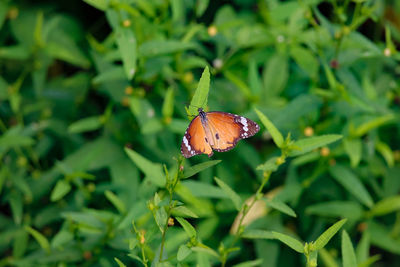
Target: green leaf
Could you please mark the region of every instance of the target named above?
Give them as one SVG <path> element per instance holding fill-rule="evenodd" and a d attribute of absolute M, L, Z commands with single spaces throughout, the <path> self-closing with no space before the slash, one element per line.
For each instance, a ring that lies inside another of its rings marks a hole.
<path fill-rule="evenodd" d="M 255 107 L 255 110 L 258 116 L 263 124 L 267 129 L 271 136 L 274 141 L 275 144 L 280 148 L 283 146 L 284 142 L 283 136 L 282 135 L 272 122 L 261 112 L 257 109 Z"/>
<path fill-rule="evenodd" d="M 221 162 L 221 160 L 210 160 L 212 161 L 208 161 L 195 165 L 184 170 L 183 179 L 185 179 L 195 175 L 196 174 L 204 170 L 217 164 Z"/>
<path fill-rule="evenodd" d="M 247 229 L 242 233 L 241 237 L 243 238 L 252 239 L 274 239 L 274 235 L 272 231 L 261 230 L 257 229 Z"/>
<path fill-rule="evenodd" d="M 172 213 L 174 216 L 185 217 L 198 218 L 198 215 L 187 207 L 185 206 L 178 206 L 173 208 Z"/>
<path fill-rule="evenodd" d="M 296 239 L 288 235 L 272 231 L 272 232 L 274 239 L 278 239 L 279 240 L 291 248 L 299 253 L 304 253 L 304 247 L 303 243 Z"/>
<path fill-rule="evenodd" d="M 257 266 L 261 266 L 261 265 L 263 261 L 262 259 L 257 259 L 255 260 L 243 262 L 242 263 L 233 265 L 233 267 L 248 267 Z"/>
<path fill-rule="evenodd" d="M 272 199 L 265 198 L 267 205 L 274 209 L 278 210 L 281 212 L 293 217 L 297 217 L 294 211 L 287 205 L 283 202 L 279 200 L 274 198 Z"/>
<path fill-rule="evenodd" d="M 290 53 L 292 57 L 295 61 L 312 79 L 316 78 L 317 75 L 319 70 L 319 62 L 318 60 L 313 53 L 310 52 L 310 50 L 297 45 L 292 47 L 291 46 Z"/>
<path fill-rule="evenodd" d="M 59 180 L 56 184 L 51 194 L 50 200 L 53 202 L 57 201 L 61 199 L 67 194 L 69 193 L 71 189 L 71 185 L 66 181 L 63 179 L 64 180 Z"/>
<path fill-rule="evenodd" d="M 106 11 L 106 10 L 108 7 L 108 2 L 110 1 L 104 0 L 82 0 L 85 2 L 90 5 L 91 5 L 96 8 L 102 11 Z"/>
<path fill-rule="evenodd" d="M 165 95 L 163 104 L 162 109 L 162 114 L 165 120 L 166 119 L 171 119 L 174 109 L 174 88 L 170 87 L 167 91 Z"/>
<path fill-rule="evenodd" d="M 209 91 L 210 83 L 210 73 L 208 67 L 209 66 L 206 66 L 203 72 L 199 82 L 196 90 L 191 101 L 188 112 L 189 114 L 187 115 L 192 116 L 198 113 L 198 108 L 203 108 L 204 110 L 207 106 L 207 100 Z"/>
<path fill-rule="evenodd" d="M 372 198 L 366 189 L 357 176 L 352 173 L 348 168 L 340 165 L 335 165 L 330 168 L 330 173 L 335 180 L 339 183 L 350 193 L 360 201 L 360 202 L 370 208 L 374 204 Z"/>
<path fill-rule="evenodd" d="M 24 226 L 25 230 L 31 234 L 39 244 L 41 247 L 43 249 L 49 253 L 51 252 L 50 245 L 46 237 L 42 234 L 36 230 L 32 228 L 29 226 Z"/>
<path fill-rule="evenodd" d="M 179 250 L 178 248 L 177 259 L 178 261 L 182 261 L 189 256 L 192 252 L 192 251 L 188 246 L 183 244 L 184 245 L 180 245 Z"/>
<path fill-rule="evenodd" d="M 240 210 L 242 206 L 242 200 L 238 194 L 233 190 L 225 183 L 221 180 L 216 177 L 214 177 L 214 178 L 218 185 L 227 195 L 232 201 L 238 211 L 240 211 Z"/>
<path fill-rule="evenodd" d="M 82 119 L 81 119 L 73 123 L 68 127 L 68 131 L 71 133 L 79 133 L 96 130 L 100 128 L 103 125 L 102 116 L 91 116 L 93 117 L 89 117 Z"/>
<path fill-rule="evenodd" d="M 202 244 L 198 244 L 198 245 L 191 248 L 193 251 L 205 253 L 214 257 L 218 259 L 220 258 L 219 254 L 212 249 Z"/>
<path fill-rule="evenodd" d="M 201 17 L 203 15 L 207 8 L 209 4 L 209 0 L 197 0 L 196 3 L 196 15 L 197 17 Z"/>
<path fill-rule="evenodd" d="M 251 96 L 251 91 L 248 85 L 243 81 L 239 78 L 239 76 L 233 73 L 228 70 L 225 70 L 223 73 L 225 77 L 235 85 L 240 90 L 243 95 L 244 96 L 248 98 Z"/>
<path fill-rule="evenodd" d="M 357 261 L 361 263 L 360 264 L 368 259 L 369 255 L 370 247 L 370 236 L 368 232 L 369 231 L 364 231 L 362 234 L 360 241 L 359 241 L 356 249 L 356 253 Z"/>
<path fill-rule="evenodd" d="M 382 155 L 389 167 L 393 167 L 395 162 L 394 156 L 392 151 L 389 145 L 380 141 L 379 141 L 377 142 L 376 143 L 376 150 Z"/>
<path fill-rule="evenodd" d="M 0 59 L 7 60 L 5 59 L 14 60 L 25 60 L 29 58 L 30 53 L 28 49 L 26 49 L 26 47 L 22 45 L 14 45 L 12 46 L 0 47 Z"/>
<path fill-rule="evenodd" d="M 158 196 L 156 192 L 155 197 L 155 201 L 154 199 L 155 204 L 157 207 L 155 213 L 155 220 L 162 234 L 164 234 L 166 224 L 167 224 L 168 215 L 166 211 L 164 206 L 158 206 L 160 200 L 156 200 Z"/>
<path fill-rule="evenodd" d="M 291 156 L 296 156 L 304 154 L 313 150 L 317 148 L 325 146 L 338 140 L 342 138 L 342 135 L 331 134 L 329 135 L 325 135 L 306 138 L 298 140 L 293 144 L 294 150 L 293 150 L 288 154 Z"/>
<path fill-rule="evenodd" d="M 123 262 L 118 259 L 119 258 L 114 257 L 114 259 L 117 263 L 119 267 L 126 267 L 126 266 Z"/>
<path fill-rule="evenodd" d="M 135 35 L 132 29 L 121 26 L 114 28 L 116 41 L 119 51 L 121 55 L 122 61 L 126 76 L 128 80 L 132 80 L 136 71 L 137 51 L 137 43 Z"/>
<path fill-rule="evenodd" d="M 130 158 L 145 175 L 156 185 L 161 187 L 165 186 L 166 181 L 161 164 L 157 164 L 150 161 L 131 149 L 125 148 L 125 152 L 127 153 Z"/>
<path fill-rule="evenodd" d="M 398 195 L 394 196 L 388 197 L 376 203 L 372 208 L 369 213 L 370 216 L 382 216 L 387 214 L 393 212 L 400 210 L 400 196 Z"/>
<path fill-rule="evenodd" d="M 0 29 L 2 29 L 4 21 L 5 21 L 7 15 L 8 9 L 9 11 L 8 3 L 5 1 L 1 1 L 0 4 Z"/>
<path fill-rule="evenodd" d="M 345 229 L 342 232 L 342 245 L 341 243 L 342 255 L 343 267 L 357 267 L 357 262 L 354 249 L 350 238 Z"/>
<path fill-rule="evenodd" d="M 18 135 L 6 134 L 8 133 L 4 134 L 0 137 L 0 148 L 4 149 L 2 150 L 7 150 L 11 148 L 14 148 L 22 146 L 29 146 L 34 144 L 34 140 L 31 138 L 26 136 Z"/>
<path fill-rule="evenodd" d="M 181 225 L 184 229 L 186 233 L 189 237 L 190 238 L 196 237 L 197 235 L 195 228 L 188 222 L 183 218 L 181 217 L 175 217 L 175 218 Z"/>
<path fill-rule="evenodd" d="M 267 61 L 264 70 L 263 76 L 264 84 L 264 88 L 265 92 L 264 97 L 268 97 L 277 96 L 282 92 L 286 85 L 288 78 L 288 60 L 286 56 L 277 53 Z"/>
<path fill-rule="evenodd" d="M 263 164 L 261 164 L 257 166 L 256 170 L 269 171 L 273 172 L 277 170 L 279 166 L 278 164 L 277 166 L 277 161 L 278 157 L 273 157 L 269 159 Z"/>
<path fill-rule="evenodd" d="M 45 48 L 47 53 L 51 56 L 55 58 L 83 68 L 90 68 L 90 62 L 87 58 L 85 54 L 80 50 L 71 38 L 64 33 L 63 33 L 58 37 L 62 37 L 59 39 L 54 38 L 46 44 Z"/>
<path fill-rule="evenodd" d="M 325 247 L 325 246 L 335 234 L 339 231 L 342 226 L 346 223 L 347 219 L 343 219 L 337 222 L 326 230 L 325 232 L 321 234 L 313 244 L 312 248 L 313 251 L 317 251 Z"/>
<path fill-rule="evenodd" d="M 152 40 L 144 43 L 139 47 L 139 55 L 142 57 L 152 57 L 179 52 L 194 48 L 197 46 L 193 43 L 185 42 L 183 42 L 176 40 L 167 40 L 163 41 L 157 40 Z"/>
<path fill-rule="evenodd" d="M 325 249 L 324 248 L 318 251 L 318 255 L 321 259 L 324 264 L 324 266 L 329 267 L 339 267 L 339 266 L 331 252 L 329 252 Z"/>
<path fill-rule="evenodd" d="M 378 247 L 387 251 L 395 254 L 400 255 L 400 240 L 393 237 L 392 234 L 393 229 L 391 226 L 389 230 L 389 228 L 383 225 L 373 221 L 370 221 L 367 226 L 367 230 L 370 235 L 371 244 L 374 246 Z"/>
<path fill-rule="evenodd" d="M 351 139 L 347 138 L 343 140 L 343 144 L 346 152 L 350 159 L 351 165 L 353 168 L 357 167 L 361 159 L 362 153 L 362 143 L 360 139 Z"/>
<path fill-rule="evenodd" d="M 396 117 L 392 114 L 388 114 L 386 115 L 371 119 L 364 123 L 359 126 L 355 129 L 350 132 L 352 136 L 357 137 L 363 136 L 364 135 L 370 131 L 386 124 L 393 121 Z"/>
<path fill-rule="evenodd" d="M 327 202 L 323 202 L 306 207 L 306 214 L 322 216 L 335 217 L 342 217 L 357 221 L 362 217 L 364 212 L 362 206 L 356 202 L 350 201 L 331 201 Z"/>
<path fill-rule="evenodd" d="M 260 94 L 262 90 L 262 83 L 260 78 L 255 60 L 253 60 L 249 62 L 249 71 L 248 69 L 249 75 L 248 73 L 249 86 L 251 90 L 254 95 L 260 95 Z"/>
<path fill-rule="evenodd" d="M 116 195 L 112 192 L 108 190 L 106 190 L 105 193 L 106 198 L 110 201 L 119 212 L 121 214 L 125 214 L 126 212 L 126 207 L 123 201 Z"/>

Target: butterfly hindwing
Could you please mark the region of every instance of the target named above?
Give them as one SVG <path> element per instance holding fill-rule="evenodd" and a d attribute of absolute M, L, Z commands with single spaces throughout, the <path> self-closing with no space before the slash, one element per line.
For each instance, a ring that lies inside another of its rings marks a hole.
<path fill-rule="evenodd" d="M 230 113 L 222 112 L 212 112 L 206 113 L 207 117 L 208 126 L 212 134 L 213 140 L 211 144 L 212 149 L 221 152 L 227 151 L 231 149 L 236 145 L 239 140 L 250 137 L 257 133 L 259 130 L 259 126 L 253 121 L 244 117 Z"/>
<path fill-rule="evenodd" d="M 206 135 L 199 116 L 196 116 L 189 125 L 186 131 L 181 144 L 181 152 L 186 159 L 195 155 L 204 153 L 209 155 L 209 158 L 213 153 L 213 152 L 208 142 L 206 142 Z"/>

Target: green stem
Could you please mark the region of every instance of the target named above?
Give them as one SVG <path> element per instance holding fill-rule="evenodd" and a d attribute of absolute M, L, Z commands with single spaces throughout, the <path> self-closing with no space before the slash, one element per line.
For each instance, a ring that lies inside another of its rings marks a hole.
<path fill-rule="evenodd" d="M 167 176 L 167 190 L 169 194 L 168 208 L 167 211 L 167 218 L 163 229 L 161 242 L 159 262 L 163 261 L 162 260 L 162 257 L 165 245 L 166 233 L 168 229 L 168 223 L 171 216 L 172 209 L 174 208 L 176 203 L 173 199 L 173 195 L 176 187 L 180 180 L 183 174 L 183 169 L 181 163 L 181 158 L 178 163 L 178 170 L 174 180 L 173 182 L 172 180 L 172 184 L 169 188 L 168 183 L 169 183 L 168 174 L 166 174 Z"/>
<path fill-rule="evenodd" d="M 250 204 L 246 207 L 246 204 L 243 205 L 240 212 L 238 212 L 242 214 L 240 218 L 238 227 L 235 234 L 234 239 L 229 247 L 224 251 L 223 255 L 221 255 L 221 267 L 225 267 L 229 252 L 228 252 L 236 243 L 239 240 L 242 233 L 242 227 L 243 221 L 246 216 L 251 209 L 259 198 L 259 196 L 261 193 L 265 185 L 268 181 L 270 177 L 271 174 L 270 170 L 269 172 L 265 172 L 264 175 L 263 180 L 256 193 Z"/>

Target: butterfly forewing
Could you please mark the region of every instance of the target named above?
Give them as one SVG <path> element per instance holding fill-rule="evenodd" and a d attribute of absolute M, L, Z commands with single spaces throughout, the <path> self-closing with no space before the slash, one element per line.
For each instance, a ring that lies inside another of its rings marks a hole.
<path fill-rule="evenodd" d="M 191 157 L 195 155 L 204 153 L 210 156 L 214 153 L 213 152 L 210 146 L 206 140 L 206 135 L 199 116 L 196 116 L 192 121 L 188 127 L 183 138 L 181 145 L 181 152 L 183 156 L 187 158 Z"/>
<path fill-rule="evenodd" d="M 255 134 L 259 131 L 259 127 L 256 123 L 251 120 L 244 117 L 233 114 L 222 112 L 209 112 L 207 114 L 208 126 L 214 137 L 214 143 L 210 146 L 215 150 L 221 152 L 229 150 L 233 148 L 239 140 L 253 136 Z"/>

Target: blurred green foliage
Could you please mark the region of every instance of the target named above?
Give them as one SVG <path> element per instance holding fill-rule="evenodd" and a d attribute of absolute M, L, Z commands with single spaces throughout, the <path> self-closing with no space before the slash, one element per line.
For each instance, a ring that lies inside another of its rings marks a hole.
<path fill-rule="evenodd" d="M 211 1 L 207 0 L 151 0 L 18 1 L 0 0 L 0 266 L 256 266 L 393 266 L 400 261 L 400 90 L 399 76 L 400 1 L 348 0 L 300 0 L 296 1 L 260 0 Z M 184 161 L 180 154 L 180 142 L 187 126 L 197 111 L 197 106 L 239 114 L 257 121 L 261 127 L 260 133 L 250 139 L 240 142 L 234 150 L 224 153 L 215 153 L 212 160 L 203 154 Z"/>

